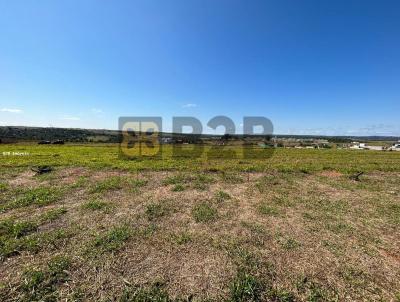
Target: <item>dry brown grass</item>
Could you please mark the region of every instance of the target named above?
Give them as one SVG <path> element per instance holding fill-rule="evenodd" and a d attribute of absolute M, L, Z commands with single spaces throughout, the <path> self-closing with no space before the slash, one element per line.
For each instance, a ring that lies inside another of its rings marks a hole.
<path fill-rule="evenodd" d="M 41 208 L 34 205 L 4 210 L 0 215 L 0 222 L 10 218 L 14 221 L 38 221 L 42 215 L 52 209 L 64 207 L 67 211 L 52 221 L 41 223 L 35 232 L 24 237 L 40 236 L 56 230 L 68 232 L 68 237 L 41 244 L 34 250 L 18 247 L 15 253 L 5 256 L 0 264 L 0 298 L 5 301 L 30 299 L 22 289 L 24 282 L 23 272 L 32 268 L 44 269 L 49 261 L 56 255 L 68 255 L 71 261 L 67 280 L 56 283 L 52 289 L 58 299 L 74 300 L 80 298 L 91 301 L 118 300 L 126 288 L 137 286 L 149 287 L 156 283 L 162 283 L 165 291 L 172 297 L 218 300 L 232 298 L 231 285 L 239 271 L 245 270 L 265 285 L 266 292 L 258 296 L 259 300 L 278 300 L 287 297 L 301 301 L 348 300 L 395 300 L 400 291 L 400 222 L 399 173 L 370 173 L 362 177 L 361 182 L 352 181 L 345 175 L 332 171 L 315 174 L 272 172 L 268 173 L 247 173 L 225 176 L 215 173 L 208 173 L 206 178 L 200 178 L 195 174 L 184 173 L 176 182 L 181 183 L 185 190 L 177 192 L 171 190 L 175 184 L 167 184 L 166 179 L 177 176 L 178 172 L 148 172 L 136 173 L 89 170 L 85 168 L 56 169 L 49 177 L 38 177 L 26 170 L 10 174 L 7 191 L 0 193 L 1 205 L 22 192 L 47 183 L 63 191 L 62 199 Z M 196 222 L 192 211 L 199 203 L 206 203 L 217 210 L 215 219 Z M 107 202 L 107 210 L 82 210 L 82 204 L 94 199 Z M 113 237 L 106 234 L 120 226 L 126 226 L 127 233 Z M 111 178 L 115 181 L 96 190 L 92 190 L 98 183 Z M 231 198 L 223 199 L 216 198 L 216 192 L 227 192 Z"/>

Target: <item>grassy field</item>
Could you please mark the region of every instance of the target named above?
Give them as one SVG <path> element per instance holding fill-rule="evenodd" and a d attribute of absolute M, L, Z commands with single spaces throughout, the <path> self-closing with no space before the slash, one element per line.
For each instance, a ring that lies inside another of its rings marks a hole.
<path fill-rule="evenodd" d="M 139 158 L 135 160 L 127 160 L 120 156 L 118 144 L 78 145 L 0 145 L 1 167 L 28 167 L 34 165 L 47 165 L 68 167 L 107 168 L 129 171 L 166 171 L 170 170 L 199 171 L 217 170 L 222 171 L 252 171 L 257 172 L 272 171 L 312 171 L 333 170 L 348 173 L 360 171 L 381 171 L 385 172 L 400 171 L 400 152 L 393 152 L 335 149 L 285 149 L 281 148 L 265 150 L 256 150 L 265 154 L 259 154 L 260 159 L 244 158 L 240 147 L 234 147 L 233 151 L 237 152 L 237 159 L 230 156 L 215 158 L 207 158 L 211 148 L 206 146 L 200 158 L 171 158 L 172 148 L 169 144 L 163 147 L 162 157 L 154 158 Z M 3 156 L 4 152 L 29 153 L 24 156 Z M 191 149 L 190 145 L 184 148 Z M 233 150 L 228 148 L 228 152 Z"/>
<path fill-rule="evenodd" d="M 0 145 L 0 301 L 392 301 L 400 301 L 400 152 L 385 152 L 341 150 L 276 149 L 270 158 L 259 159 L 243 158 L 231 159 L 171 158 L 170 146 L 164 150 L 163 158 L 135 159 L 127 160 L 119 157 L 118 145 L 75 145 L 53 146 L 23 145 Z M 54 171 L 38 176 L 30 168 L 38 165 L 52 165 Z M 359 171 L 365 172 L 358 181 L 350 176 Z"/>

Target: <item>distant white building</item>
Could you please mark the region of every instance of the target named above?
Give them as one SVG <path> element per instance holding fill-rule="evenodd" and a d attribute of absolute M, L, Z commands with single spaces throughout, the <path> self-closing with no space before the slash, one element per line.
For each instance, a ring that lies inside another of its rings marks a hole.
<path fill-rule="evenodd" d="M 171 144 L 173 141 L 171 137 L 161 137 L 160 139 L 160 143 L 163 144 Z"/>
<path fill-rule="evenodd" d="M 365 143 L 353 142 L 352 141 L 352 146 L 351 144 L 350 149 L 356 149 L 360 150 L 361 149 L 365 149 Z"/>
<path fill-rule="evenodd" d="M 352 142 L 352 146 L 350 146 L 350 149 L 364 150 L 368 150 L 381 151 L 385 149 L 384 146 L 367 146 L 366 143 Z"/>
<path fill-rule="evenodd" d="M 387 150 L 394 151 L 400 151 L 400 142 L 398 143 L 393 144 L 393 146 L 392 146 Z"/>
<path fill-rule="evenodd" d="M 366 146 L 365 149 L 371 150 L 380 151 L 384 150 L 384 147 L 382 146 Z"/>

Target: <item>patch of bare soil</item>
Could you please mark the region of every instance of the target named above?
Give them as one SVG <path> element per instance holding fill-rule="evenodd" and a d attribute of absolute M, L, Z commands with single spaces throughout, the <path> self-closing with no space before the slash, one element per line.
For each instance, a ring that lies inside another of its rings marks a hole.
<path fill-rule="evenodd" d="M 87 176 L 90 174 L 88 170 L 84 168 L 78 167 L 74 167 L 70 168 L 65 168 L 58 171 L 57 176 L 59 177 L 59 181 L 64 184 L 71 184 L 75 182 L 77 178 L 83 176 Z"/>
<path fill-rule="evenodd" d="M 9 184 L 12 186 L 18 187 L 19 186 L 34 186 L 38 184 L 38 181 L 33 177 L 37 174 L 36 173 L 30 170 L 27 170 L 20 174 L 15 178 L 9 181 Z"/>

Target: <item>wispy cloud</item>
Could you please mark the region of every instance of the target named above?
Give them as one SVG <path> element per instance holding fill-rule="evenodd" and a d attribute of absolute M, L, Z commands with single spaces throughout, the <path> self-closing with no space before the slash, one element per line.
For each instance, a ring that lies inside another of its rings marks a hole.
<path fill-rule="evenodd" d="M 197 107 L 197 104 L 191 103 L 187 103 L 189 104 L 185 104 L 181 107 L 184 108 L 192 108 Z"/>
<path fill-rule="evenodd" d="M 103 112 L 103 110 L 97 108 L 93 108 L 92 107 L 91 112 L 97 115 L 101 115 Z"/>
<path fill-rule="evenodd" d="M 4 108 L 0 109 L 1 112 L 18 113 L 22 113 L 22 110 L 21 109 L 9 108 Z"/>
<path fill-rule="evenodd" d="M 60 118 L 63 120 L 74 121 L 79 121 L 80 119 L 79 117 L 69 116 L 65 116 Z"/>

